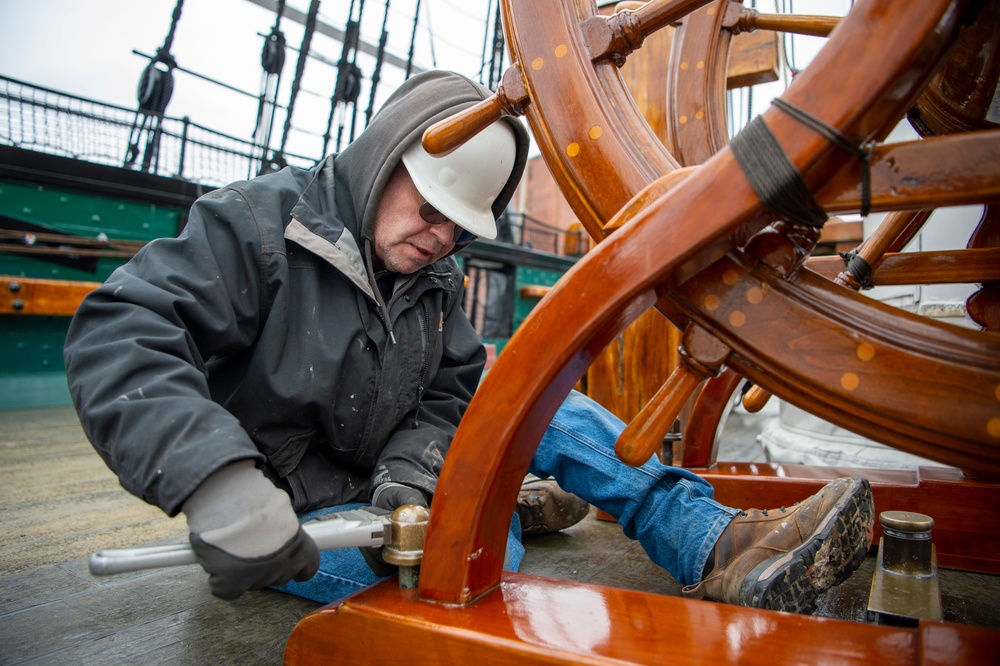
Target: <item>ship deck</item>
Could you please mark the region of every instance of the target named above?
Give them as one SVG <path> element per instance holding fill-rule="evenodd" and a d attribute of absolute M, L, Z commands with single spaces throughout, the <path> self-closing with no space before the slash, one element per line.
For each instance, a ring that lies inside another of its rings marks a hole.
<path fill-rule="evenodd" d="M 126 493 L 87 442 L 71 407 L 0 411 L 0 504 L 4 517 L 0 527 L 0 664 L 166 664 L 205 663 L 280 664 L 286 641 L 297 621 L 321 605 L 274 591 L 251 592 L 231 603 L 211 597 L 202 571 L 196 565 L 94 578 L 88 571 L 88 555 L 98 549 L 183 542 L 186 537 L 184 520 L 170 518 Z M 595 509 L 584 521 L 562 532 L 527 539 L 522 572 L 666 595 L 679 595 L 680 585 L 649 560 L 638 543 L 625 537 L 617 524 L 599 518 Z M 1000 630 L 1000 576 L 941 569 L 939 576 L 944 614 L 947 621 Z M 818 615 L 864 622 L 875 561 L 871 552 L 864 566 L 822 599 Z M 733 412 L 722 434 L 723 460 L 762 460 L 754 440 L 761 416 Z"/>

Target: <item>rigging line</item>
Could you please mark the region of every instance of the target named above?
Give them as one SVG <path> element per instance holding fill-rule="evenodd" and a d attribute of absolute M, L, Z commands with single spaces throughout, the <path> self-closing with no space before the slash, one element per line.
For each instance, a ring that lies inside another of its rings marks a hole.
<path fill-rule="evenodd" d="M 164 52 L 169 53 L 179 20 L 180 20 L 183 3 L 183 0 L 178 0 L 173 11 L 171 23 L 167 36 L 163 45 L 160 50 Z"/>
<path fill-rule="evenodd" d="M 148 132 L 142 163 L 142 170 L 147 171 L 158 164 L 158 150 L 162 131 L 160 121 L 172 95 L 173 89 L 173 70 L 176 66 L 176 61 L 170 53 L 172 43 L 182 12 L 183 0 L 177 0 L 173 10 L 169 29 L 163 44 L 144 69 L 140 78 L 138 94 L 138 105 L 128 141 L 125 165 L 132 166 L 138 155 L 138 146 L 144 132 Z M 166 69 L 159 69 L 158 64 L 164 65 Z M 141 116 L 142 122 L 138 123 Z"/>
<path fill-rule="evenodd" d="M 384 0 L 385 11 L 383 19 L 381 36 L 379 41 L 378 50 L 370 87 L 369 103 L 366 110 L 365 121 L 366 128 L 370 121 L 373 113 L 378 85 L 381 77 L 381 70 L 388 36 L 387 29 L 387 21 L 389 16 L 390 6 L 390 0 Z"/>
<path fill-rule="evenodd" d="M 261 89 L 261 96 L 259 101 L 257 127 L 254 133 L 254 140 L 260 140 L 260 172 L 264 172 L 267 158 L 267 153 L 270 148 L 273 131 L 275 113 L 286 51 L 285 37 L 280 28 L 280 22 L 285 6 L 285 0 L 279 0 L 274 23 L 270 33 L 265 36 L 265 42 L 261 57 L 262 72 Z"/>
<path fill-rule="evenodd" d="M 321 154 L 326 155 L 329 148 L 331 133 L 337 108 L 344 97 L 346 89 L 350 86 L 351 66 L 349 60 L 351 50 L 359 36 L 361 23 L 354 21 L 354 14 L 355 0 L 351 0 L 345 28 L 345 35 L 342 45 L 342 51 L 337 64 L 337 76 L 333 92 L 330 98 L 330 105 L 329 114 L 324 134 Z M 340 121 L 338 125 L 337 138 L 334 151 L 339 152 L 343 128 L 343 115 L 340 115 Z"/>
<path fill-rule="evenodd" d="M 498 88 L 502 75 L 502 69 L 504 45 L 504 41 L 503 28 L 501 18 L 501 8 L 498 3 L 493 29 L 493 44 L 489 80 L 489 87 L 494 90 Z"/>
<path fill-rule="evenodd" d="M 432 64 L 433 68 L 437 68 L 437 64 L 435 50 L 435 37 L 431 21 L 430 6 L 429 1 L 425 6 L 425 13 L 427 20 L 427 27 Z"/>
<path fill-rule="evenodd" d="M 489 40 L 489 20 L 492 13 L 493 0 L 488 0 L 488 4 L 484 21 L 483 43 L 482 47 L 480 68 L 478 74 L 480 83 L 483 83 L 483 77 L 487 61 L 486 56 L 487 44 L 492 40 Z"/>
<path fill-rule="evenodd" d="M 442 5 L 446 5 L 453 13 L 462 14 L 467 18 L 477 20 L 478 17 L 465 10 L 465 6 L 461 4 L 455 4 L 446 0 L 442 0 L 437 4 Z"/>
<path fill-rule="evenodd" d="M 282 141 L 278 152 L 283 155 L 289 135 L 296 96 L 301 85 L 301 80 L 311 41 L 315 28 L 319 8 L 320 0 L 311 0 L 302 43 L 297 61 L 296 70 L 284 125 Z"/>
<path fill-rule="evenodd" d="M 352 73 L 355 77 L 355 87 L 351 94 L 350 105 L 351 103 L 351 128 L 348 141 L 353 142 L 356 133 L 357 111 L 357 99 L 360 92 L 360 88 L 363 77 L 361 70 L 357 65 L 357 42 L 360 41 L 360 27 L 363 15 L 365 0 L 360 0 L 357 23 L 358 23 L 358 36 L 356 40 L 352 57 Z M 338 150 L 339 148 L 339 136 L 338 138 Z"/>
<path fill-rule="evenodd" d="M 412 73 L 415 44 L 421 0 L 417 0 L 413 21 L 413 26 L 407 62 L 406 64 L 405 79 L 409 79 Z"/>
<path fill-rule="evenodd" d="M 343 41 L 344 35 L 343 31 L 330 25 L 323 21 L 315 20 L 315 31 L 339 42 Z M 293 7 L 287 7 L 284 13 L 285 18 L 303 25 L 308 21 L 307 15 Z M 406 61 L 388 51 L 385 56 L 386 62 L 402 69 L 407 66 Z M 247 1 L 274 12 L 277 0 L 247 0 Z M 359 45 L 359 50 L 373 56 L 377 53 L 375 46 L 362 40 Z M 419 72 L 422 68 L 415 66 L 411 66 L 412 70 Z"/>

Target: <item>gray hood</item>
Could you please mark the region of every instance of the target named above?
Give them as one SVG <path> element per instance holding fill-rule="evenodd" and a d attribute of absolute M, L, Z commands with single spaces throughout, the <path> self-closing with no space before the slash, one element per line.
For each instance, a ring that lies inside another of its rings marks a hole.
<path fill-rule="evenodd" d="M 436 70 L 421 73 L 408 79 L 391 95 L 359 137 L 334 158 L 334 177 L 337 183 L 337 205 L 343 224 L 363 243 L 362 238 L 373 240 L 372 231 L 380 195 L 402 154 L 412 141 L 418 140 L 429 126 L 493 95 L 488 88 L 456 73 Z M 492 206 L 494 216 L 499 217 L 508 205 L 521 178 L 526 164 L 529 146 L 528 133 L 519 120 L 509 117 L 502 119 L 514 129 L 517 145 L 517 153 L 511 176 Z"/>

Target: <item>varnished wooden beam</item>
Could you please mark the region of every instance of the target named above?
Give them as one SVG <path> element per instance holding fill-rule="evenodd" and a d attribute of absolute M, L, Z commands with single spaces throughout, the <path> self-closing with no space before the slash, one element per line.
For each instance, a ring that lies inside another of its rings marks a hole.
<path fill-rule="evenodd" d="M 69 281 L 0 276 L 0 314 L 63 316 L 72 316 L 85 296 L 101 284 L 96 282 Z"/>
<path fill-rule="evenodd" d="M 1000 649 L 1000 632 L 951 623 L 922 621 L 917 628 L 903 628 L 768 611 L 506 572 L 500 584 L 466 607 L 423 602 L 413 590 L 401 590 L 392 578 L 347 599 L 314 612 L 298 623 L 286 646 L 285 663 L 289 665 L 325 663 L 334 658 L 341 663 L 391 663 L 504 665 L 515 664 L 739 664 L 744 666 L 800 663 L 877 664 L 887 666 L 924 663 L 973 664 L 991 663 Z"/>

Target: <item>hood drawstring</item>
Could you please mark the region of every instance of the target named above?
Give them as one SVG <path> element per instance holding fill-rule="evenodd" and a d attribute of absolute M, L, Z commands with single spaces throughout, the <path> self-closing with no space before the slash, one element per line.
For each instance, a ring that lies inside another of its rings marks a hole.
<path fill-rule="evenodd" d="M 391 319 L 388 308 L 383 298 L 375 278 L 374 273 L 371 248 L 371 239 L 365 236 L 364 241 L 366 264 L 366 271 L 369 283 L 380 310 L 380 317 L 383 321 L 393 345 L 397 343 L 393 332 Z"/>

